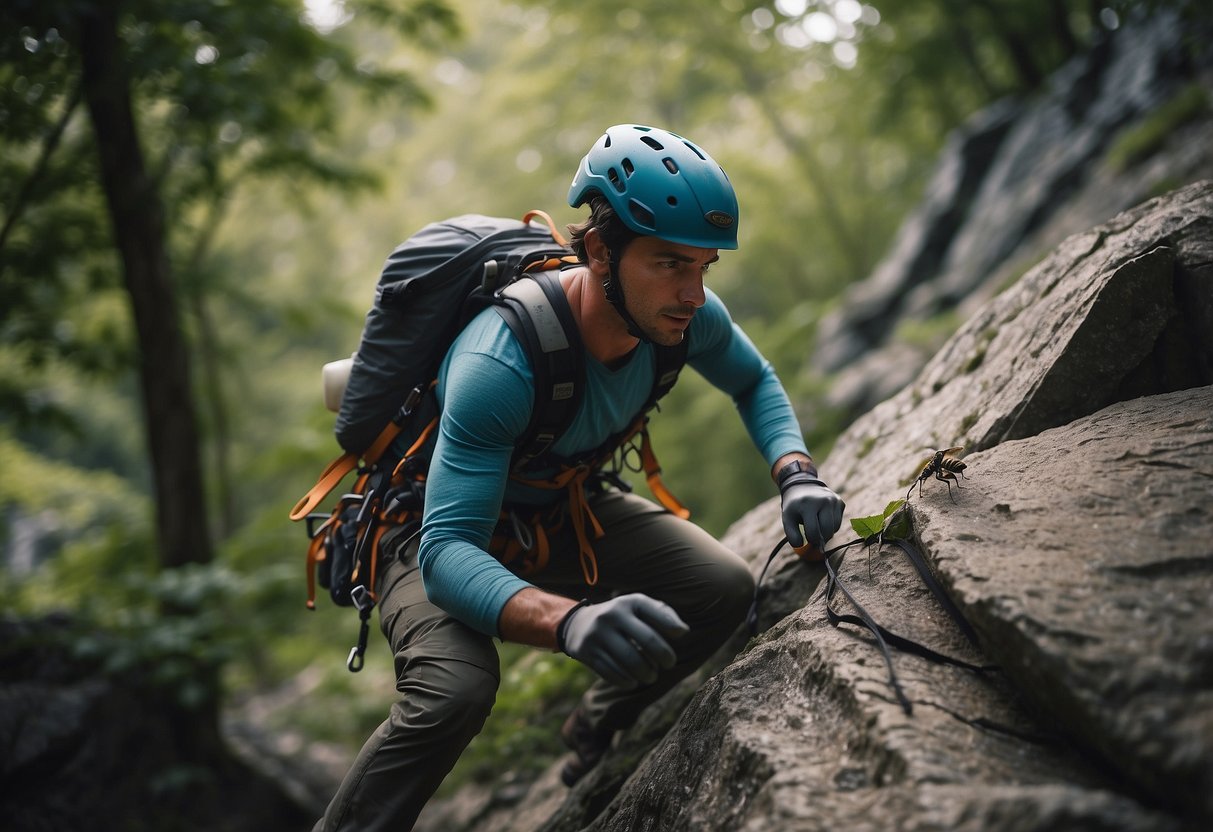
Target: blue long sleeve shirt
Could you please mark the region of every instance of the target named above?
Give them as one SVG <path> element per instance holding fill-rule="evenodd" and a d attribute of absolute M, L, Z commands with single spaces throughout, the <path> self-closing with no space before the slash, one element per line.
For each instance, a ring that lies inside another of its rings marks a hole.
<path fill-rule="evenodd" d="M 515 444 L 529 423 L 533 405 L 533 378 L 528 355 L 500 315 L 488 308 L 476 316 L 453 343 L 441 365 L 436 393 L 442 410 L 433 458 L 430 464 L 418 561 L 429 600 L 455 617 L 486 635 L 497 636 L 500 614 L 508 599 L 530 584 L 507 569 L 486 551 L 504 501 L 514 504 L 544 504 L 566 497 L 563 491 L 540 491 L 509 480 L 508 471 Z M 719 297 L 706 289 L 706 301 L 689 324 L 688 365 L 735 400 L 743 423 L 769 466 L 790 451 L 807 452 L 798 421 L 773 369 L 729 315 Z M 651 393 L 654 373 L 653 346 L 642 342 L 623 365 L 613 371 L 587 354 L 584 396 L 571 426 L 552 446 L 556 455 L 571 456 L 597 448 L 611 436 L 629 426 Z"/>

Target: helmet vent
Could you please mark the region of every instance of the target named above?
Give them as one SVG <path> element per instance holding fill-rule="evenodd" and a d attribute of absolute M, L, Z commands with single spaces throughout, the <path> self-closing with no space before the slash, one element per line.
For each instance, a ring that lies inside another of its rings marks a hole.
<path fill-rule="evenodd" d="M 667 203 L 672 207 L 676 207 L 678 203 L 677 197 L 672 195 L 667 197 Z"/>
<path fill-rule="evenodd" d="M 656 151 L 660 151 L 664 150 L 664 146 L 653 137 L 647 135 L 641 137 L 640 140 L 651 148 Z"/>
<path fill-rule="evenodd" d="M 610 182 L 618 193 L 622 194 L 626 191 L 626 186 L 615 167 L 612 166 L 608 169 L 607 176 Z"/>
<path fill-rule="evenodd" d="M 633 175 L 635 168 L 633 164 L 629 158 L 624 158 L 621 163 L 624 171 L 625 177 L 629 178 Z"/>
<path fill-rule="evenodd" d="M 698 156 L 702 160 L 706 160 L 706 158 L 702 151 L 701 151 L 694 145 L 689 142 L 684 141 L 685 146 Z"/>
<path fill-rule="evenodd" d="M 665 157 L 663 160 L 663 164 L 671 174 L 676 174 L 680 171 L 677 164 L 671 157 Z"/>
<path fill-rule="evenodd" d="M 646 228 L 651 229 L 655 227 L 655 218 L 652 212 L 646 207 L 635 199 L 631 199 L 629 203 L 628 207 L 631 214 L 637 223 Z"/>

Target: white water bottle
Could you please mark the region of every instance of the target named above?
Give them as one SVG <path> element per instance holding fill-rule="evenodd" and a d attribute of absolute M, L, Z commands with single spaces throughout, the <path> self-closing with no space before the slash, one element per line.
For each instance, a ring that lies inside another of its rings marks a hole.
<path fill-rule="evenodd" d="M 339 412 L 343 395 L 348 382 L 352 367 L 354 354 L 349 358 L 343 359 L 327 363 L 322 367 L 323 392 L 324 402 L 327 409 L 335 413 Z"/>

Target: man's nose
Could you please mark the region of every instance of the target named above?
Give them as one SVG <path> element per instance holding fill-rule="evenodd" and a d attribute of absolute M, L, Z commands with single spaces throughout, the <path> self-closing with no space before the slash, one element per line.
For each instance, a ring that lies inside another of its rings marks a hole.
<path fill-rule="evenodd" d="M 697 309 L 703 306 L 706 301 L 706 297 L 702 275 L 698 275 L 685 282 L 680 288 L 678 298 L 680 302 L 690 305 Z"/>

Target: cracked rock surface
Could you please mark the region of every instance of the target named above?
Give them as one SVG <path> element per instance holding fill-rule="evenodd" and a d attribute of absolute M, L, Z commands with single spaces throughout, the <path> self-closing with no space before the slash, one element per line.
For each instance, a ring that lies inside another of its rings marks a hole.
<path fill-rule="evenodd" d="M 1032 705 L 1127 782 L 1138 784 L 1149 800 L 1195 819 L 1213 820 L 1213 621 L 1208 612 L 1213 586 L 1213 386 L 1116 404 L 1080 421 L 969 457 L 970 482 L 956 506 L 937 498 L 915 506 L 915 527 L 924 548 L 993 656 Z"/>

